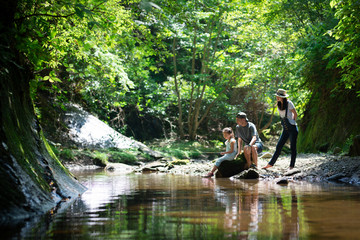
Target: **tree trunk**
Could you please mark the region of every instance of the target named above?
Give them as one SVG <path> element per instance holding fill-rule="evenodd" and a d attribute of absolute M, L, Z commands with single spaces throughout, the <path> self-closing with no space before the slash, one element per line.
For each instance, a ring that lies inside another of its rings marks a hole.
<path fill-rule="evenodd" d="M 176 45 L 176 37 L 174 37 L 173 42 L 172 51 L 173 49 L 173 55 L 174 73 L 175 92 L 175 93 L 177 97 L 178 105 L 178 109 L 179 113 L 178 122 L 180 138 L 183 139 L 184 137 L 183 125 L 182 114 L 181 94 L 180 92 L 178 83 L 177 78 L 177 64 L 175 47 Z"/>

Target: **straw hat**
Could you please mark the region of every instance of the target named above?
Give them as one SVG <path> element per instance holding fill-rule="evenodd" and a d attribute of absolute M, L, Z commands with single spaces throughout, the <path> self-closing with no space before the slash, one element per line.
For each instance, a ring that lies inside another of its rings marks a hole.
<path fill-rule="evenodd" d="M 282 89 L 278 89 L 275 95 L 276 96 L 282 98 L 286 98 L 290 95 L 286 94 L 286 90 Z"/>

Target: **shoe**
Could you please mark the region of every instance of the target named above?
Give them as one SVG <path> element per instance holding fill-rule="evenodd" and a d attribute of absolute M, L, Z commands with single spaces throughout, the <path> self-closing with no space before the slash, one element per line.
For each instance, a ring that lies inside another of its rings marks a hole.
<path fill-rule="evenodd" d="M 254 164 L 251 164 L 250 168 L 258 169 L 256 168 L 258 167 Z"/>
<path fill-rule="evenodd" d="M 205 176 L 202 177 L 204 178 L 212 178 L 210 177 L 214 176 L 214 174 L 210 172 L 211 173 L 209 173 Z"/>

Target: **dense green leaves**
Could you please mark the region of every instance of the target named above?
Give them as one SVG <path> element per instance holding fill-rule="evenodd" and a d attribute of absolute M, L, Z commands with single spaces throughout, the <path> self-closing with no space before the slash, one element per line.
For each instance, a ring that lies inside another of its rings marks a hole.
<path fill-rule="evenodd" d="M 311 103 L 322 103 L 326 97 L 333 97 L 344 92 L 345 87 L 348 91 L 359 91 L 359 19 L 360 5 L 358 1 L 322 0 L 282 0 L 278 1 L 208 0 L 179 1 L 163 0 L 143 1 L 89 0 L 62 1 L 46 0 L 21 0 L 19 4 L 15 22 L 17 28 L 16 45 L 33 66 L 34 80 L 31 84 L 32 96 L 36 98 L 36 89 L 48 90 L 60 105 L 68 99 L 80 101 L 117 129 L 125 129 L 124 108 L 136 109 L 138 116 L 155 116 L 165 121 L 183 137 L 187 134 L 193 140 L 199 131 L 206 134 L 211 129 L 219 129 L 225 125 L 234 123 L 234 116 L 237 111 L 246 111 L 261 131 L 271 124 L 271 115 L 275 114 L 273 93 L 279 87 L 287 89 L 303 121 L 302 128 L 307 131 L 312 114 Z"/>
<path fill-rule="evenodd" d="M 360 66 L 359 62 L 360 58 L 360 30 L 359 32 L 360 24 L 360 2 L 356 0 L 344 1 L 332 0 L 331 5 L 336 11 L 335 16 L 339 21 L 336 27 L 328 33 L 338 41 L 331 46 L 331 54 L 328 55 L 334 62 L 337 61 L 337 66 L 342 69 L 342 83 L 348 88 L 353 88 L 354 86 L 359 84 L 360 78 Z M 359 96 L 360 92 L 358 92 Z"/>

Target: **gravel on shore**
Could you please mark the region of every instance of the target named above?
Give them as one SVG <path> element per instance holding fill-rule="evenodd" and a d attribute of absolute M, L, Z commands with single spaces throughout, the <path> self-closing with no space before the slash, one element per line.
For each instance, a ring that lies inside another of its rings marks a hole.
<path fill-rule="evenodd" d="M 259 157 L 257 169 L 253 169 L 258 173 L 260 180 L 269 181 L 296 181 L 319 182 L 324 182 L 328 181 L 345 183 L 360 186 L 360 157 L 339 156 L 326 154 L 297 154 L 295 169 L 289 170 L 290 159 L 290 155 L 281 155 L 274 166 L 265 170 L 261 168 L 266 166 L 271 156 L 270 152 Z M 185 174 L 197 176 L 204 176 L 211 170 L 214 165 L 214 160 L 207 160 L 197 159 L 189 160 L 188 164 L 172 165 L 167 161 L 162 159 L 148 163 L 145 163 L 139 166 L 134 166 L 118 163 L 109 163 L 105 169 L 108 171 L 125 172 L 127 173 L 132 172 L 155 172 L 171 174 Z M 70 170 L 82 168 L 78 165 L 66 165 Z M 81 166 L 88 169 L 90 166 Z M 95 168 L 93 165 L 91 168 Z M 236 175 L 234 178 L 238 178 Z"/>
<path fill-rule="evenodd" d="M 263 157 L 259 157 L 258 162 L 258 166 L 256 170 L 259 174 L 261 180 L 272 181 L 277 181 L 284 178 L 289 181 L 305 181 L 312 182 L 335 181 L 356 185 L 360 185 L 360 157 L 337 156 L 326 154 L 298 154 L 296 161 L 295 169 L 289 170 L 290 159 L 290 155 L 280 156 L 275 165 L 268 169 L 264 170 L 262 167 L 266 166 L 272 154 L 264 154 Z M 211 170 L 214 165 L 214 162 L 210 160 L 191 160 L 188 164 L 182 165 L 175 165 L 170 168 L 164 163 L 160 161 L 147 164 L 143 166 L 136 168 L 137 171 L 157 171 L 172 174 L 186 174 L 200 176 L 204 176 Z"/>

